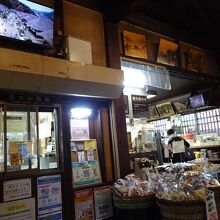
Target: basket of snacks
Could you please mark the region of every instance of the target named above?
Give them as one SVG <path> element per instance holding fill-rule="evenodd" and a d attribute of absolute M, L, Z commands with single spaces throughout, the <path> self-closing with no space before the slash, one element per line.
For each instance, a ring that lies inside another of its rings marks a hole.
<path fill-rule="evenodd" d="M 161 215 L 163 220 L 206 220 L 206 206 L 205 202 L 211 193 L 207 187 L 207 182 L 209 181 L 207 177 L 197 172 L 193 171 L 186 171 L 186 172 L 164 176 L 163 180 L 158 188 L 157 197 L 157 205 L 159 206 Z"/>
<path fill-rule="evenodd" d="M 132 174 L 129 175 L 124 178 L 126 179 L 120 179 L 115 182 L 112 188 L 113 196 L 114 207 L 120 209 L 127 209 L 132 210 L 137 209 L 141 209 L 149 207 L 155 204 L 156 199 L 154 190 L 150 183 L 148 181 L 144 181 L 142 180 L 138 177 Z"/>

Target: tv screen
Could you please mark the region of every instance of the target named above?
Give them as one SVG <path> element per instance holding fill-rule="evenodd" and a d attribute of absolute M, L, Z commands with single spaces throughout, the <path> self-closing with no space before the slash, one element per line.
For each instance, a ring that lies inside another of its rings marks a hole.
<path fill-rule="evenodd" d="M 54 9 L 45 6 L 26 0 L 0 0 L 0 37 L 8 38 L 31 43 L 44 46 L 49 47 L 53 46 L 53 37 L 54 15 Z"/>
<path fill-rule="evenodd" d="M 190 105 L 192 108 L 196 108 L 205 106 L 205 103 L 204 98 L 202 94 L 198 94 L 198 95 L 193 96 L 189 98 L 190 100 Z"/>

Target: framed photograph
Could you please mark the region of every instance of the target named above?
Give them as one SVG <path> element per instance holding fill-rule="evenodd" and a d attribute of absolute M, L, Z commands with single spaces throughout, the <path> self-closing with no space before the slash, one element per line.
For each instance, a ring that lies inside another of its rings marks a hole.
<path fill-rule="evenodd" d="M 124 54 L 127 56 L 135 57 L 140 58 L 147 59 L 147 55 L 146 40 L 144 35 L 138 34 L 131 32 L 127 31 L 123 31 L 123 44 Z"/>
<path fill-rule="evenodd" d="M 204 60 L 205 54 L 204 52 L 193 49 L 190 49 L 189 51 L 187 67 L 188 70 L 199 72 L 202 72 L 202 67 Z"/>
<path fill-rule="evenodd" d="M 178 44 L 175 43 L 164 39 L 160 39 L 159 50 L 158 48 L 157 62 L 160 63 L 166 64 L 172 66 L 177 66 L 177 56 Z"/>
<path fill-rule="evenodd" d="M 178 113 L 186 112 L 189 108 L 189 100 L 187 97 L 186 99 L 182 99 L 182 100 L 175 101 L 172 103 L 176 112 L 176 113 L 180 114 Z"/>
<path fill-rule="evenodd" d="M 159 118 L 159 115 L 155 106 L 149 106 L 148 110 L 148 114 L 147 118 L 150 120 Z"/>
<path fill-rule="evenodd" d="M 126 95 L 122 96 L 124 97 L 124 102 L 125 110 L 125 114 L 129 114 L 129 107 L 128 96 Z"/>
<path fill-rule="evenodd" d="M 167 117 L 175 114 L 174 110 L 170 102 L 165 102 L 167 103 L 164 103 L 156 105 L 156 107 L 161 118 L 162 117 Z"/>

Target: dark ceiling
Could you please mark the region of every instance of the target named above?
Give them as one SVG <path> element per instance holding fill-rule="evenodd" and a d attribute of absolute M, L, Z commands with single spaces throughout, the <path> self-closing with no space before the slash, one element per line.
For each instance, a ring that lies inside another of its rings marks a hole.
<path fill-rule="evenodd" d="M 218 42 L 220 34 L 218 34 L 220 25 L 220 0 L 69 0 L 71 1 L 93 9 L 101 11 L 104 15 L 107 18 L 114 22 L 117 22 L 122 20 L 148 29 L 172 37 L 177 40 L 181 40 L 196 45 L 215 51 L 219 50 Z"/>

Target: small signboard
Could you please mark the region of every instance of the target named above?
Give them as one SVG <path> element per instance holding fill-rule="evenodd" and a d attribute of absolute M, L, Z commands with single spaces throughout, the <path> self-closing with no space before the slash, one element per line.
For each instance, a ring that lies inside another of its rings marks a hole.
<path fill-rule="evenodd" d="M 147 117 L 148 109 L 148 105 L 147 98 L 146 96 L 132 95 L 131 94 L 132 105 L 133 113 L 133 117 Z"/>

